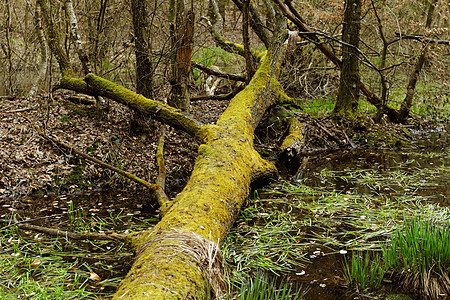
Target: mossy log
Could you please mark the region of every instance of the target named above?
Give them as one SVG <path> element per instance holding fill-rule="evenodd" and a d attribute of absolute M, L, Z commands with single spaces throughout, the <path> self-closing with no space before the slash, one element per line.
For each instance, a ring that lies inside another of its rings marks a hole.
<path fill-rule="evenodd" d="M 138 254 L 130 272 L 123 281 L 115 295 L 115 299 L 205 299 L 205 282 L 214 277 L 205 274 L 205 270 L 211 270 L 220 252 L 218 248 L 225 239 L 249 193 L 250 183 L 263 177 L 276 177 L 277 170 L 273 164 L 261 158 L 254 148 L 254 131 L 266 109 L 277 101 L 281 87 L 276 79 L 284 48 L 280 43 L 276 49 L 267 51 L 262 57 L 260 66 L 248 86 L 234 97 L 226 110 L 215 124 L 204 125 L 193 121 L 179 112 L 91 74 L 84 78 L 90 88 L 100 95 L 105 96 L 124 104 L 147 112 L 168 124 L 185 130 L 195 137 L 200 144 L 197 159 L 190 180 L 180 194 L 172 201 L 166 203 L 160 208 L 164 216 L 156 226 L 133 237 L 132 242 Z"/>
<path fill-rule="evenodd" d="M 300 153 L 305 143 L 305 138 L 306 124 L 301 122 L 295 118 L 289 118 L 289 127 L 288 134 L 284 140 L 280 148 L 283 154 L 291 158 Z"/>
<path fill-rule="evenodd" d="M 202 271 L 204 266 L 212 265 L 210 254 L 193 255 L 200 247 L 190 247 L 192 251 L 186 251 L 190 244 L 182 241 L 190 240 L 193 234 L 200 236 L 207 243 L 217 246 L 221 244 L 237 217 L 243 203 L 247 199 L 251 182 L 261 175 L 273 176 L 277 173 L 274 165 L 262 159 L 253 147 L 254 130 L 264 112 L 275 100 L 272 91 L 275 75 L 271 70 L 272 52 L 267 52 L 258 71 L 246 89 L 235 96 L 216 124 L 203 126 L 204 142 L 200 145 L 195 166 L 189 181 L 181 193 L 167 206 L 162 208 L 165 213 L 161 221 L 153 228 L 134 238 L 133 243 L 139 254 L 129 273 L 123 281 L 115 295 L 115 299 L 203 299 L 205 295 L 205 279 Z"/>
<path fill-rule="evenodd" d="M 249 193 L 250 184 L 258 179 L 276 176 L 277 170 L 273 164 L 261 158 L 254 148 L 253 142 L 255 129 L 268 107 L 284 95 L 277 79 L 281 62 L 284 58 L 283 38 L 286 24 L 282 21 L 273 34 L 273 41 L 268 51 L 254 51 L 253 55 L 258 58 L 260 66 L 247 87 L 234 97 L 216 124 L 203 124 L 174 108 L 152 100 L 92 74 L 88 74 L 84 79 L 75 79 L 68 59 L 60 45 L 58 35 L 49 17 L 49 0 L 38 0 L 47 21 L 48 42 L 60 66 L 62 78 L 58 87 L 92 95 L 103 96 L 150 115 L 161 122 L 182 130 L 194 137 L 199 144 L 198 156 L 189 181 L 182 191 L 174 200 L 163 203 L 161 207 L 162 219 L 156 226 L 140 233 L 135 233 L 127 236 L 138 253 L 130 271 L 120 285 L 113 299 L 205 299 L 208 285 L 214 291 L 224 291 L 219 279 L 221 271 L 219 265 L 220 252 L 219 247 L 225 239 Z M 225 45 L 233 45 L 239 54 L 243 46 L 224 41 Z M 221 42 L 223 36 L 217 35 Z"/>

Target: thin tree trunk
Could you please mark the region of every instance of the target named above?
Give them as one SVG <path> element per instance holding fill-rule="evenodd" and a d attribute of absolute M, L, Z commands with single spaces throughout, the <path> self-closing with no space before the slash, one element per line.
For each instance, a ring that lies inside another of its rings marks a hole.
<path fill-rule="evenodd" d="M 184 111 L 189 111 L 190 103 L 189 78 L 190 74 L 193 45 L 194 27 L 194 19 L 193 4 L 191 0 L 191 7 L 188 11 L 184 7 L 184 0 L 170 0 L 171 7 L 169 8 L 170 14 L 171 44 L 173 53 L 172 62 L 171 94 L 168 102 L 171 106 L 182 109 Z"/>
<path fill-rule="evenodd" d="M 415 92 L 416 84 L 418 80 L 420 74 L 425 61 L 428 47 L 428 43 L 425 41 L 419 56 L 415 65 L 414 71 L 410 74 L 405 98 L 401 105 L 397 119 L 398 123 L 405 123 L 409 115 L 412 106 L 413 100 L 412 102 Z M 432 23 L 432 19 L 435 7 L 437 0 L 432 0 L 429 7 L 427 17 L 425 28 L 429 28 Z"/>
<path fill-rule="evenodd" d="M 149 21 L 147 2 L 147 0 L 132 0 L 131 5 L 135 43 L 136 69 L 136 74 L 137 92 L 148 98 L 153 98 L 153 68 L 151 58 L 152 49 L 149 31 L 151 25 Z"/>
<path fill-rule="evenodd" d="M 251 55 L 249 36 L 249 6 L 250 0 L 244 0 L 243 3 L 243 42 L 245 54 L 246 70 L 246 83 L 250 82 L 250 81 L 253 76 L 255 72 L 254 62 L 252 54 Z"/>
<path fill-rule="evenodd" d="M 343 21 L 342 40 L 344 44 L 342 47 L 342 59 L 343 63 L 341 68 L 340 77 L 340 81 L 336 103 L 333 112 L 334 115 L 342 116 L 346 116 L 350 118 L 354 118 L 357 112 L 359 96 L 359 85 L 360 81 L 359 66 L 359 56 L 358 49 L 359 43 L 360 21 L 362 0 L 346 0 L 345 5 L 344 16 Z"/>
<path fill-rule="evenodd" d="M 41 60 L 39 66 L 39 72 L 37 77 L 30 90 L 29 95 L 32 99 L 35 96 L 40 84 L 45 77 L 47 71 L 48 63 L 48 59 L 47 42 L 45 38 L 44 31 L 42 26 L 42 22 L 40 9 L 38 5 L 36 5 L 35 10 L 35 26 L 37 35 L 41 50 Z"/>
<path fill-rule="evenodd" d="M 72 40 L 75 46 L 76 51 L 80 60 L 82 64 L 83 70 L 85 75 L 92 72 L 92 67 L 87 53 L 84 49 L 82 43 L 79 33 L 78 24 L 75 12 L 73 6 L 72 0 L 65 0 L 64 5 L 67 16 L 69 20 L 70 31 Z"/>

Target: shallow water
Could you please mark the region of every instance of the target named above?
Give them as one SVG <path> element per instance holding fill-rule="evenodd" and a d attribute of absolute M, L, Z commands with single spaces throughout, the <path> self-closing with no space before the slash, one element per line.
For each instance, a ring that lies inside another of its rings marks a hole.
<path fill-rule="evenodd" d="M 358 149 L 315 154 L 307 156 L 302 155 L 295 158 L 278 166 L 284 179 L 293 182 L 301 182 L 312 187 L 323 187 L 345 193 L 357 193 L 380 194 L 392 197 L 397 197 L 402 194 L 424 197 L 426 200 L 436 202 L 446 206 L 450 206 L 450 174 L 449 170 L 450 162 L 450 136 L 444 132 L 433 132 L 428 134 L 423 134 L 416 136 L 417 140 L 410 149 Z"/>

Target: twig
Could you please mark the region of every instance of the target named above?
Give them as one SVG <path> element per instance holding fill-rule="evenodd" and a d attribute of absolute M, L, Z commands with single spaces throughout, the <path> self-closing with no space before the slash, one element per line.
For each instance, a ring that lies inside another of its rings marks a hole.
<path fill-rule="evenodd" d="M 231 92 L 227 94 L 215 95 L 204 95 L 196 96 L 191 98 L 191 101 L 208 100 L 228 100 L 232 98 L 239 92 L 242 90 L 243 90 L 244 86 L 242 85 L 240 85 Z"/>
<path fill-rule="evenodd" d="M 333 139 L 337 141 L 338 141 L 338 140 L 335 135 L 334 135 L 319 123 L 319 122 L 314 119 L 311 120 L 320 128 L 325 132 Z"/>
<path fill-rule="evenodd" d="M 39 226 L 26 223 L 20 223 L 16 222 L 15 225 L 19 228 L 25 230 L 30 230 L 47 234 L 51 236 L 60 237 L 67 237 L 71 239 L 78 240 L 105 240 L 122 241 L 126 241 L 129 235 L 125 234 L 120 234 L 112 232 L 108 233 L 76 233 L 57 229 Z"/>
<path fill-rule="evenodd" d="M 352 148 L 356 148 L 356 146 L 351 139 L 350 140 L 344 129 L 342 129 L 342 131 L 347 140 L 351 146 Z"/>
<path fill-rule="evenodd" d="M 428 38 L 420 35 L 406 35 L 396 32 L 395 35 L 401 39 L 411 39 L 423 42 L 433 43 L 434 44 L 439 44 L 450 45 L 450 41 L 446 40 L 441 40 Z"/>
<path fill-rule="evenodd" d="M 5 113 L 9 113 L 22 112 L 32 110 L 38 106 L 38 103 L 36 103 L 36 104 L 30 107 L 18 109 L 15 110 L 5 111 Z"/>

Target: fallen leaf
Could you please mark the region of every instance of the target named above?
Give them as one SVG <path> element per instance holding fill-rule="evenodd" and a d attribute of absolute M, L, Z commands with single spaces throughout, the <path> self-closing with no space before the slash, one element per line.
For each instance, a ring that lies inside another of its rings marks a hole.
<path fill-rule="evenodd" d="M 35 267 L 41 264 L 42 261 L 41 260 L 36 258 L 31 264 L 32 267 Z"/>
<path fill-rule="evenodd" d="M 101 281 L 101 278 L 94 272 L 90 272 L 90 279 L 96 281 Z"/>

